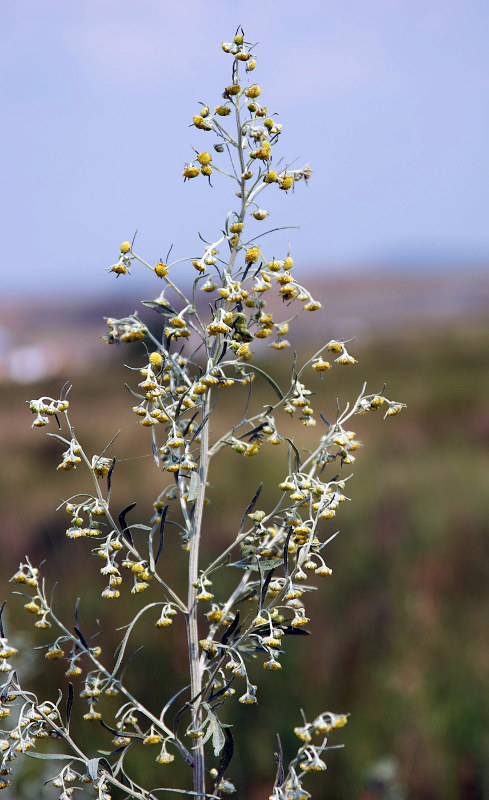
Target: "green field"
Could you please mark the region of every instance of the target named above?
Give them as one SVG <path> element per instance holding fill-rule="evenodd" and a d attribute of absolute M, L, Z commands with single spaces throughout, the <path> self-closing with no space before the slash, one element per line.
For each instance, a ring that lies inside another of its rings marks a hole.
<path fill-rule="evenodd" d="M 335 735 L 346 749 L 329 753 L 327 774 L 311 778 L 308 787 L 314 797 L 341 799 L 395 797 L 373 785 L 372 770 L 380 760 L 394 756 L 405 796 L 417 800 L 470 800 L 489 796 L 489 532 L 488 527 L 489 331 L 481 319 L 463 321 L 404 326 L 351 346 L 359 363 L 353 367 L 337 367 L 322 379 L 310 377 L 316 393 L 314 407 L 329 419 L 335 416 L 337 396 L 341 406 L 359 391 L 364 379 L 377 392 L 386 381 L 388 397 L 408 403 L 408 409 L 396 418 L 383 421 L 380 412 L 353 420 L 364 447 L 358 450 L 354 477 L 347 483 L 348 502 L 329 527 L 342 532 L 327 549 L 327 561 L 334 575 L 320 581 L 308 604 L 311 636 L 287 642 L 282 674 L 262 674 L 261 663 L 252 668 L 262 684 L 258 707 L 229 706 L 223 717 L 235 726 L 237 750 L 229 775 L 247 786 L 246 800 L 268 796 L 274 769 L 274 731 L 280 732 L 286 754 L 293 751 L 292 727 L 300 722 L 300 707 L 310 716 L 325 709 L 352 713 L 348 726 Z M 114 648 L 120 636 L 114 629 L 131 620 L 133 598 L 128 591 L 115 603 L 99 599 L 104 584 L 87 540 L 68 541 L 64 533 L 67 514 L 54 508 L 71 494 L 88 488 L 83 472 L 56 473 L 61 447 L 42 430 L 29 431 L 30 415 L 24 401 L 42 394 L 57 396 L 62 380 L 33 385 L 4 384 L 1 428 L 3 465 L 1 486 L 2 530 L 1 578 L 4 584 L 26 551 L 35 564 L 44 559 L 47 582 L 61 581 L 54 603 L 71 625 L 75 598 L 82 594 L 81 617 L 83 629 L 95 634 L 98 618 L 105 637 Z M 129 378 L 118 361 L 138 358 L 127 350 L 111 351 L 112 361 L 76 378 L 72 394 L 72 420 L 85 447 L 97 454 L 119 428 L 123 429 L 113 450 L 118 459 L 113 479 L 113 500 L 115 509 L 137 500 L 140 521 L 147 523 L 163 478 L 148 455 L 148 433 L 135 424 L 131 398 L 122 385 Z M 259 479 L 268 481 L 261 503 L 273 502 L 279 481 L 287 472 L 287 447 L 264 447 L 253 460 L 228 452 L 210 478 L 211 486 L 206 533 L 209 552 L 233 533 Z M 132 664 L 130 683 L 158 707 L 181 682 L 179 674 L 186 658 L 183 629 L 155 630 L 150 621 L 134 639 L 133 648 L 146 643 Z M 29 646 L 50 642 L 47 631 L 36 631 L 19 598 L 11 598 L 9 586 L 1 593 L 8 599 L 7 630 L 27 652 L 19 657 L 19 669 L 44 697 L 62 680 L 62 665 L 45 663 L 42 650 L 28 656 Z M 183 578 L 186 555 L 169 532 L 163 555 L 176 582 Z M 245 398 L 243 388 L 219 399 L 219 424 L 225 426 Z M 186 780 L 184 766 L 168 779 L 149 757 L 141 758 L 141 771 L 153 770 L 156 782 Z M 285 383 L 292 358 L 288 352 L 268 366 L 279 383 Z M 17 790 L 19 800 L 32 796 L 31 780 L 39 761 L 24 773 Z M 310 442 L 321 433 L 320 421 L 314 430 L 293 427 L 293 434 Z M 259 406 L 269 401 L 268 388 L 257 380 L 253 402 Z M 96 725 L 88 733 L 107 750 L 110 740 Z M 298 361 L 316 345 L 303 339 Z M 222 583 L 232 585 L 235 570 L 229 567 Z M 158 680 L 144 679 L 154 669 Z"/>

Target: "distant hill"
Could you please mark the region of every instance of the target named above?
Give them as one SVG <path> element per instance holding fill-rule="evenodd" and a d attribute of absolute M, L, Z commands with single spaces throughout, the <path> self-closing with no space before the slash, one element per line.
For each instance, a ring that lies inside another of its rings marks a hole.
<path fill-rule="evenodd" d="M 383 334 L 395 335 L 397 329 L 416 328 L 450 322 L 455 325 L 462 320 L 484 318 L 489 311 L 489 265 L 487 270 L 475 273 L 461 267 L 457 270 L 402 274 L 386 270 L 340 275 L 326 267 L 324 278 L 318 277 L 318 270 L 305 276 L 304 281 L 312 295 L 322 303 L 325 312 L 313 317 L 307 312 L 302 313 L 298 301 L 286 307 L 272 291 L 265 297 L 278 322 L 296 315 L 295 335 L 310 337 L 312 320 L 323 337 L 377 336 Z M 110 350 L 100 339 L 105 331 L 104 316 L 125 317 L 139 308 L 143 316 L 148 313 L 139 306 L 139 297 L 126 290 L 131 287 L 129 281 L 126 287 L 102 298 L 78 297 L 76 303 L 60 298 L 38 302 L 5 302 L 0 308 L 0 379 L 28 383 L 51 375 L 84 373 L 94 361 L 109 359 Z M 202 295 L 202 305 L 210 299 L 210 295 Z M 303 277 L 297 272 L 297 280 Z"/>

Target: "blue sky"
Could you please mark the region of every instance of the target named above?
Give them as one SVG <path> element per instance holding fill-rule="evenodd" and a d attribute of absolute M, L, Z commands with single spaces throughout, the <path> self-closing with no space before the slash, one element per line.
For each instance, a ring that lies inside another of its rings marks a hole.
<path fill-rule="evenodd" d="M 489 259 L 489 91 L 489 4 L 484 0 L 266 0 L 256 3 L 249 0 L 42 0 L 17 0 L 3 6 L 0 56 L 5 79 L 2 99 L 4 144 L 3 295 L 70 293 L 74 296 L 120 288 L 123 281 L 103 271 L 117 258 L 119 243 L 138 230 L 138 249 L 153 263 L 174 243 L 174 258 L 200 253 L 197 231 L 210 238 L 220 229 L 225 212 L 233 205 L 231 182 L 216 176 L 213 191 L 200 179 L 182 184 L 183 161 L 191 159 L 191 145 L 209 148 L 209 138 L 188 126 L 200 100 L 216 106 L 230 75 L 230 57 L 221 52 L 220 41 L 231 38 L 238 23 L 243 25 L 249 40 L 260 42 L 254 79 L 262 86 L 262 98 L 283 124 L 280 152 L 314 168 L 309 187 L 299 184 L 294 196 L 275 191 L 261 201 L 270 211 L 270 225 L 299 225 L 301 230 L 284 233 L 270 245 L 278 258 L 290 240 L 296 263 L 323 270 L 354 269 L 359 265 L 420 260 L 437 261 Z M 147 283 L 149 275 L 134 275 L 134 284 Z"/>

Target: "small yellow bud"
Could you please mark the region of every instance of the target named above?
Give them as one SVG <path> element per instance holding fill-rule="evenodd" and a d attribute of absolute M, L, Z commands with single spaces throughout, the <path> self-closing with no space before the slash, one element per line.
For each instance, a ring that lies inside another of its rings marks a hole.
<path fill-rule="evenodd" d="M 243 229 L 244 226 L 243 223 L 233 223 L 230 227 L 230 229 L 229 229 L 231 233 L 240 233 Z"/>
<path fill-rule="evenodd" d="M 118 275 L 121 274 L 127 274 L 129 271 L 128 267 L 123 264 L 119 263 L 114 265 L 108 270 L 115 273 Z"/>
<path fill-rule="evenodd" d="M 228 106 L 222 105 L 219 106 L 217 106 L 215 110 L 217 115 L 222 116 L 226 116 L 230 114 L 231 110 Z"/>
<path fill-rule="evenodd" d="M 320 358 L 312 364 L 312 369 L 313 369 L 318 372 L 326 371 L 331 368 L 331 366 L 329 362 L 325 361 L 321 358 Z"/>
<path fill-rule="evenodd" d="M 143 745 L 150 746 L 152 746 L 160 743 L 162 740 L 161 736 L 157 734 L 153 733 L 145 737 L 143 741 Z"/>
<path fill-rule="evenodd" d="M 252 264 L 257 262 L 260 256 L 260 251 L 259 247 L 255 246 L 248 249 L 245 256 L 245 260 L 247 264 Z"/>
<path fill-rule="evenodd" d="M 253 58 L 249 60 L 246 65 L 246 71 L 249 72 L 254 70 L 256 66 L 256 58 Z"/>
<path fill-rule="evenodd" d="M 129 241 L 126 241 L 121 244 L 120 249 L 121 253 L 125 254 L 130 251 L 131 247 L 131 245 Z"/>
<path fill-rule="evenodd" d="M 182 174 L 184 178 L 189 179 L 196 177 L 200 173 L 200 169 L 197 167 L 192 165 L 188 165 L 183 171 Z"/>
<path fill-rule="evenodd" d="M 232 84 L 234 85 L 227 86 L 224 92 L 224 96 L 233 96 L 239 94 L 241 88 L 239 84 Z"/>
<path fill-rule="evenodd" d="M 150 353 L 149 359 L 150 363 L 154 366 L 160 368 L 162 368 L 161 367 L 163 363 L 163 357 L 161 353 L 157 351 Z"/>
<path fill-rule="evenodd" d="M 276 172 L 272 170 L 265 175 L 264 180 L 265 183 L 270 183 L 275 182 L 278 180 L 278 176 Z"/>
<path fill-rule="evenodd" d="M 294 182 L 294 179 L 292 175 L 284 175 L 280 180 L 279 186 L 281 190 L 287 191 L 291 188 Z"/>
<path fill-rule="evenodd" d="M 198 115 L 194 115 L 192 119 L 194 126 L 199 129 L 207 131 L 213 129 L 210 123 L 205 121 L 204 116 Z"/>
<path fill-rule="evenodd" d="M 197 155 L 197 160 L 201 165 L 205 165 L 209 164 L 212 160 L 212 155 L 207 152 L 202 152 Z"/>
<path fill-rule="evenodd" d="M 212 173 L 212 167 L 209 165 L 205 165 L 201 167 L 201 171 L 202 175 L 209 177 Z"/>
<path fill-rule="evenodd" d="M 253 99 L 254 99 L 260 96 L 261 92 L 261 88 L 260 87 L 256 85 L 252 85 L 245 90 L 245 94 L 248 98 Z"/>

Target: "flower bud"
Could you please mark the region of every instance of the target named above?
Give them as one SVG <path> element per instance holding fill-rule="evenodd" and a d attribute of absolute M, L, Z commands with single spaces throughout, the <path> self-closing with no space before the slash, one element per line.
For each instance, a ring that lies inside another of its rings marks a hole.
<path fill-rule="evenodd" d="M 200 173 L 200 169 L 198 167 L 191 165 L 190 165 L 184 169 L 182 173 L 183 177 L 187 179 L 190 179 L 195 177 Z"/>
<path fill-rule="evenodd" d="M 200 152 L 197 157 L 197 161 L 202 165 L 208 165 L 212 160 L 212 155 L 206 152 Z"/>
<path fill-rule="evenodd" d="M 168 271 L 167 265 L 160 261 L 155 265 L 154 269 L 155 273 L 158 277 L 162 278 L 168 275 L 169 269 Z"/>
<path fill-rule="evenodd" d="M 251 99 L 255 99 L 260 96 L 261 92 L 261 88 L 257 85 L 253 85 L 249 87 L 244 92 L 247 97 Z"/>
<path fill-rule="evenodd" d="M 252 264 L 257 262 L 260 256 L 260 251 L 259 247 L 255 246 L 248 249 L 246 253 L 245 260 L 247 264 Z"/>
<path fill-rule="evenodd" d="M 279 186 L 281 190 L 287 191 L 291 188 L 294 182 L 294 179 L 292 175 L 285 175 L 280 179 Z"/>
<path fill-rule="evenodd" d="M 206 122 L 203 116 L 199 115 L 194 115 L 192 119 L 193 121 L 193 125 L 197 128 L 203 130 L 207 130 L 205 131 L 211 130 L 212 127 L 210 123 Z"/>

